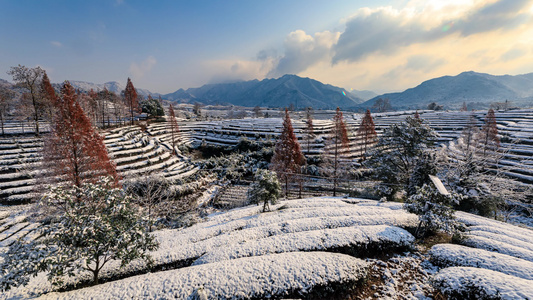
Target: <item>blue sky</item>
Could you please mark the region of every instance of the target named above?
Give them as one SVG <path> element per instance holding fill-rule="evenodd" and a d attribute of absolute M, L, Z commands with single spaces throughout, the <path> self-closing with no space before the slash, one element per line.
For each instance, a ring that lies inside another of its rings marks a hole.
<path fill-rule="evenodd" d="M 173 92 L 179 88 L 197 87 L 206 83 L 278 77 L 286 73 L 296 74 L 347 88 L 370 89 L 378 92 L 405 89 L 435 76 L 452 75 L 469 70 L 499 74 L 515 74 L 533 72 L 533 0 L 474 0 L 318 1 L 136 1 L 128 0 L 90 1 L 64 0 L 60 1 L 0 0 L 0 78 L 11 80 L 6 73 L 10 66 L 19 64 L 44 67 L 53 81 L 80 80 L 101 83 L 109 81 L 125 82 L 127 77 L 131 77 L 135 86 L 163 93 Z"/>

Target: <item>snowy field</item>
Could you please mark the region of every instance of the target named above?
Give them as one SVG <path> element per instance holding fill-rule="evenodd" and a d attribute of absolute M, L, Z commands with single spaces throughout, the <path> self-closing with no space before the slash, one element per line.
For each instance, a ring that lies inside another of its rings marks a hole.
<path fill-rule="evenodd" d="M 1 295 L 0 299 L 18 299 L 38 297 L 45 299 L 104 299 L 125 297 L 135 299 L 187 299 L 190 295 L 233 299 L 297 297 L 325 291 L 329 287 L 356 287 L 366 280 L 374 286 L 370 294 L 361 294 L 361 298 L 400 299 L 429 299 L 437 292 L 461 299 L 481 295 L 500 295 L 505 299 L 531 299 L 533 291 L 533 230 L 465 213 L 457 213 L 458 220 L 466 225 L 467 231 L 461 245 L 453 244 L 437 244 L 425 255 L 418 253 L 414 246 L 415 238 L 406 230 L 417 226 L 417 217 L 403 210 L 400 203 L 383 203 L 369 200 L 319 197 L 284 201 L 272 206 L 270 212 L 261 213 L 261 206 L 250 206 L 212 214 L 189 228 L 157 231 L 153 233 L 160 243 L 160 248 L 152 253 L 156 267 L 150 269 L 138 260 L 122 269 L 116 261 L 104 267 L 102 278 L 112 281 L 96 286 L 59 293 L 49 284 L 44 273 L 32 279 L 28 286 L 16 288 Z M 6 247 L 18 237 L 29 239 L 37 237 L 38 228 L 28 215 L 29 206 L 0 208 L 0 247 Z M 80 274 L 74 278 L 68 278 L 67 283 L 74 284 L 89 280 L 89 274 Z M 381 257 L 383 253 L 394 255 L 389 259 Z"/>

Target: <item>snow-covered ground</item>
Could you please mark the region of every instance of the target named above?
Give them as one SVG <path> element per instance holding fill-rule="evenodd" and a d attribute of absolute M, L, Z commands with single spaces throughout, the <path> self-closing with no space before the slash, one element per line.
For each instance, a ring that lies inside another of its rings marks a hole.
<path fill-rule="evenodd" d="M 193 226 L 182 229 L 169 229 L 153 232 L 161 247 L 152 253 L 156 269 L 148 269 L 144 262 L 136 261 L 122 269 L 117 262 L 112 262 L 101 272 L 102 279 L 126 278 L 60 294 L 49 284 L 44 273 L 30 280 L 28 286 L 15 288 L 0 295 L 0 299 L 24 299 L 42 295 L 43 299 L 107 299 L 111 298 L 158 299 L 176 298 L 185 299 L 193 294 L 207 298 L 298 297 L 318 291 L 327 286 L 344 289 L 363 279 L 365 284 L 347 292 L 360 299 L 429 299 L 438 293 L 469 298 L 486 293 L 500 293 L 506 299 L 530 299 L 533 276 L 533 263 L 522 254 L 532 252 L 533 234 L 532 230 L 465 213 L 457 213 L 457 218 L 468 227 L 463 245 L 437 244 L 426 255 L 414 246 L 414 238 L 406 229 L 417 226 L 417 217 L 404 211 L 401 204 L 349 198 L 318 197 L 296 200 L 287 200 L 271 206 L 271 212 L 261 213 L 262 206 L 250 206 L 212 214 Z M 0 240 L 4 247 L 19 236 L 35 237 L 36 225 L 29 224 L 26 211 L 30 206 L 19 209 L 0 208 Z M 89 274 L 80 274 L 76 277 L 67 279 L 67 283 L 72 284 L 90 280 Z M 492 248 L 471 242 L 483 238 L 489 240 Z M 161 270 L 180 267 L 166 272 Z"/>

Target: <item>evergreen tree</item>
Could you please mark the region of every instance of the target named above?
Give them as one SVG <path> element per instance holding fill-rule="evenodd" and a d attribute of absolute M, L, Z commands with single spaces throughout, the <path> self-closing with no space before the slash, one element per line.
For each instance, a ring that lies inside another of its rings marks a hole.
<path fill-rule="evenodd" d="M 333 119 L 333 126 L 328 139 L 326 142 L 326 149 L 322 161 L 322 165 L 323 173 L 333 179 L 333 196 L 336 196 L 336 192 L 338 183 L 338 178 L 342 175 L 344 167 L 342 159 L 344 158 L 345 154 L 349 153 L 349 141 L 346 126 L 343 115 L 340 108 L 336 108 L 336 113 Z"/>
<path fill-rule="evenodd" d="M 180 133 L 178 124 L 176 119 L 175 114 L 172 103 L 169 108 L 169 124 L 168 124 L 171 135 L 172 150 L 172 154 L 175 155 L 177 154 L 176 147 L 177 144 L 179 140 L 179 133 Z"/>
<path fill-rule="evenodd" d="M 497 151 L 500 145 L 500 140 L 498 136 L 498 132 L 495 114 L 493 109 L 489 109 L 485 119 L 485 123 L 481 129 L 480 138 L 482 144 L 483 152 L 483 156 L 486 156 L 487 151 Z"/>
<path fill-rule="evenodd" d="M 382 134 L 373 150 L 369 154 L 370 158 L 366 161 L 365 165 L 373 170 L 374 178 L 382 182 L 379 187 L 382 194 L 386 196 L 389 200 L 393 199 L 394 194 L 402 189 L 407 191 L 412 173 L 419 160 L 428 149 L 434 145 L 437 135 L 434 130 L 424 123 L 424 120 L 407 117 L 405 121 L 398 124 L 394 124 L 385 129 Z"/>
<path fill-rule="evenodd" d="M 21 239 L 12 244 L 4 256 L 4 260 L 0 264 L 0 290 L 8 290 L 12 287 L 27 284 L 30 278 L 43 271 L 48 272 L 48 279 L 55 285 L 62 286 L 65 276 L 74 276 L 78 270 L 91 272 L 93 279 L 93 284 L 98 284 L 100 271 L 110 260 L 119 260 L 122 267 L 137 259 L 145 260 L 151 263 L 149 252 L 157 249 L 158 244 L 154 237 L 146 232 L 146 227 L 143 220 L 137 217 L 138 213 L 135 207 L 131 203 L 131 198 L 123 193 L 122 189 L 114 188 L 114 180 L 108 177 L 100 180 L 95 184 L 85 183 L 80 187 L 73 187 L 69 189 L 62 186 L 52 188 L 43 200 L 45 206 L 52 210 L 56 209 L 56 214 L 50 221 L 42 226 L 40 238 L 29 242 Z"/>
<path fill-rule="evenodd" d="M 248 198 L 250 203 L 259 204 L 263 203 L 263 212 L 269 211 L 269 204 L 275 204 L 281 194 L 281 187 L 277 177 L 276 173 L 268 170 L 258 169 L 255 175 L 255 181 L 248 192 Z"/>
<path fill-rule="evenodd" d="M 375 130 L 375 126 L 369 109 L 368 108 L 362 120 L 357 132 L 357 137 L 361 151 L 361 160 L 365 160 L 366 153 L 367 151 L 367 147 L 375 143 L 376 137 L 377 139 L 377 134 Z"/>
<path fill-rule="evenodd" d="M 128 107 L 130 116 L 131 124 L 132 126 L 134 123 L 134 114 L 138 111 L 139 107 L 138 99 L 137 98 L 138 96 L 136 90 L 133 85 L 130 79 L 131 78 L 128 78 L 126 87 L 124 93 L 124 99 L 127 106 Z"/>
<path fill-rule="evenodd" d="M 141 108 L 143 113 L 147 113 L 148 115 L 152 117 L 156 117 L 163 116 L 164 114 L 164 109 L 162 105 L 160 100 L 152 98 L 150 94 L 147 99 L 142 101 L 141 102 Z"/>
<path fill-rule="evenodd" d="M 100 175 L 107 175 L 113 177 L 117 183 L 118 178 L 114 164 L 109 159 L 107 151 L 102 138 L 94 129 L 91 124 L 89 119 L 83 111 L 77 100 L 77 96 L 73 87 L 66 81 L 61 90 L 61 96 L 56 98 L 56 102 L 54 103 L 55 115 L 51 130 L 51 134 L 46 137 L 44 141 L 44 148 L 43 163 L 47 171 L 52 173 L 57 180 L 68 180 L 75 186 L 80 187 L 84 181 L 93 181 Z"/>
<path fill-rule="evenodd" d="M 285 183 L 285 191 L 287 197 L 288 195 L 288 185 L 290 180 L 295 174 L 299 174 L 301 171 L 301 167 L 304 162 L 304 157 L 301 151 L 300 145 L 294 132 L 288 110 L 286 108 L 285 113 L 285 117 L 283 123 L 283 130 L 277 141 L 273 157 L 271 163 L 271 169 L 275 171 L 280 179 L 282 179 Z"/>

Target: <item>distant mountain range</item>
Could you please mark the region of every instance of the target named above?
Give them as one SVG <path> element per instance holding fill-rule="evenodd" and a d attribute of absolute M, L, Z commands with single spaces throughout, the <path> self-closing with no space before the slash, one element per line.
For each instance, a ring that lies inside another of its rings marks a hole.
<path fill-rule="evenodd" d="M 471 108 L 486 108 L 493 102 L 501 102 L 510 101 L 511 105 L 520 106 L 529 105 L 533 104 L 533 73 L 513 76 L 509 75 L 498 76 L 470 71 L 464 72 L 456 76 L 445 76 L 428 80 L 413 88 L 408 89 L 400 93 L 389 93 L 377 96 L 359 105 L 364 108 L 370 107 L 380 98 L 388 98 L 393 109 L 417 109 L 426 108 L 428 104 L 435 102 L 447 109 L 459 109 L 465 102 Z"/>
<path fill-rule="evenodd" d="M 498 76 L 470 71 L 454 76 L 445 76 L 425 81 L 419 85 L 401 92 L 378 95 L 370 91 L 347 90 L 327 84 L 308 78 L 304 78 L 294 75 L 285 75 L 276 79 L 253 80 L 230 83 L 209 84 L 196 88 L 180 89 L 173 93 L 163 95 L 144 89 L 137 88 L 138 94 L 145 96 L 149 95 L 180 103 L 231 104 L 239 106 L 286 107 L 293 105 L 297 110 L 310 106 L 316 109 L 332 109 L 337 107 L 360 110 L 372 107 L 379 98 L 388 98 L 393 109 L 426 109 L 429 103 L 435 102 L 447 109 L 459 109 L 465 102 L 469 109 L 480 109 L 488 107 L 492 103 L 510 101 L 512 106 L 528 106 L 533 104 L 533 73 L 513 76 L 508 75 Z M 97 84 L 81 81 L 70 81 L 75 88 L 83 91 L 107 89 L 118 94 L 125 88 L 116 81 Z M 0 85 L 12 87 L 10 82 L 0 79 Z M 53 84 L 58 89 L 61 84 Z"/>
<path fill-rule="evenodd" d="M 287 107 L 293 105 L 295 108 L 300 109 L 310 106 L 316 109 L 330 109 L 338 107 L 353 107 L 365 101 L 344 89 L 327 84 L 308 78 L 304 78 L 294 75 L 285 75 L 276 79 L 270 79 L 245 81 L 232 83 L 210 84 L 197 88 L 190 88 L 186 90 L 181 89 L 173 93 L 168 94 L 161 96 L 165 99 L 178 102 L 187 103 L 200 102 L 206 104 L 229 104 L 252 107 L 254 106 L 271 107 Z"/>

